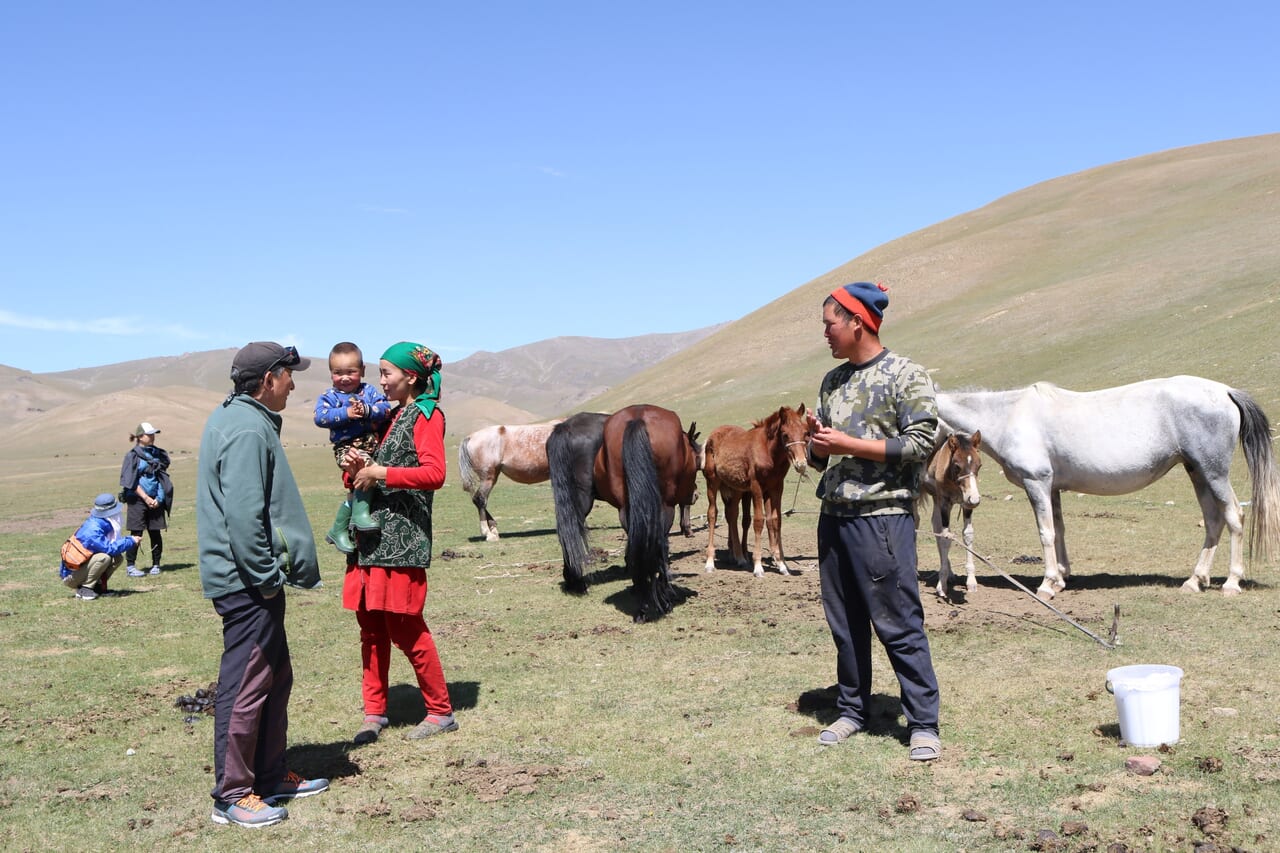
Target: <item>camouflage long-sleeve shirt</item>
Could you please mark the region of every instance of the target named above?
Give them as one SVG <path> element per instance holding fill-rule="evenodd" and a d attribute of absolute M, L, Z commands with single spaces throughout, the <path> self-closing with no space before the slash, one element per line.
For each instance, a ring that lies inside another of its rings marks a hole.
<path fill-rule="evenodd" d="M 885 349 L 871 361 L 858 365 L 844 363 L 828 372 L 821 385 L 816 415 L 823 424 L 857 438 L 886 441 L 886 462 L 834 454 L 830 460 L 810 458 L 818 470 L 826 469 L 817 486 L 817 496 L 823 501 L 822 513 L 849 516 L 909 513 L 918 489 L 922 471 L 933 447 L 939 423 L 934 386 L 924 369 L 908 359 Z"/>

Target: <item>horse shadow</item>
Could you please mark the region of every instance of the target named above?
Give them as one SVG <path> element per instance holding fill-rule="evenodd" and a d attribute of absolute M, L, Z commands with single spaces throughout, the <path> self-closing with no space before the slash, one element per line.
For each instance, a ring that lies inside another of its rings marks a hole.
<path fill-rule="evenodd" d="M 539 537 L 552 535 L 556 535 L 556 528 L 548 529 L 506 531 L 501 532 L 499 542 L 508 539 L 517 539 Z M 468 537 L 468 542 L 479 543 L 489 541 L 482 535 L 476 534 Z"/>
<path fill-rule="evenodd" d="M 620 612 L 634 618 L 640 613 L 640 605 L 634 594 L 634 586 L 629 585 L 605 597 L 604 602 L 613 606 Z M 687 600 L 698 595 L 696 590 L 672 582 L 672 610 Z M 649 615 L 646 621 L 656 621 L 666 614 Z"/>
<path fill-rule="evenodd" d="M 1174 589 L 1182 587 L 1187 577 L 1151 573 L 1129 574 L 1100 573 L 1071 574 L 1066 587 L 1059 595 L 1068 595 L 1073 591 L 1103 591 L 1136 588 L 1157 588 Z M 1003 576 L 979 575 L 975 578 L 979 588 L 1007 589 L 1011 586 Z M 1008 575 L 1034 593 L 1043 580 L 1043 575 L 1013 575 Z M 949 601 L 953 604 L 967 604 L 968 592 L 963 585 L 953 585 L 949 591 Z M 1245 579 L 1241 581 L 1241 591 L 1270 591 L 1274 586 L 1266 582 L 1250 579 Z M 922 594 L 934 594 L 939 572 L 931 572 L 927 577 L 921 574 Z M 1222 580 L 1210 586 L 1206 591 L 1221 590 Z"/>
<path fill-rule="evenodd" d="M 872 694 L 867 710 L 867 731 L 891 736 L 906 744 L 909 739 L 909 732 L 901 714 L 901 701 L 899 697 L 881 693 Z M 822 688 L 802 692 L 796 701 L 796 712 L 812 718 L 825 727 L 838 719 L 840 715 L 836 709 L 837 684 Z"/>

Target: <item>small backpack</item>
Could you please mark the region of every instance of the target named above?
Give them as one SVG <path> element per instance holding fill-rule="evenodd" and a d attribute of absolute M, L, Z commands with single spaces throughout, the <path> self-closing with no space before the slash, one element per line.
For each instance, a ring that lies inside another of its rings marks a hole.
<path fill-rule="evenodd" d="M 73 534 L 66 540 L 61 549 L 61 559 L 66 566 L 74 570 L 80 568 L 93 556 L 94 552 L 85 547 Z"/>

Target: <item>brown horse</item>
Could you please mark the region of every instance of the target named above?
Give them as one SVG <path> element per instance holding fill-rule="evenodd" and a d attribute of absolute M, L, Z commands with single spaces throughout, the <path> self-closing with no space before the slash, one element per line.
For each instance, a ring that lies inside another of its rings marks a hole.
<path fill-rule="evenodd" d="M 499 476 L 503 474 L 517 483 L 532 484 L 546 481 L 549 477 L 546 442 L 552 430 L 560 421 L 554 420 L 549 422 L 525 425 L 495 425 L 476 430 L 463 439 L 459 446 L 459 471 L 464 490 L 470 495 L 479 515 L 480 533 L 488 541 L 499 541 L 499 533 L 494 519 L 487 509 L 488 497 Z"/>
<path fill-rule="evenodd" d="M 936 590 L 938 596 L 949 602 L 949 590 L 952 574 L 949 552 L 951 545 L 949 526 L 953 506 L 960 506 L 963 517 L 963 540 L 966 547 L 966 588 L 970 594 L 976 592 L 977 586 L 973 553 L 974 533 L 971 515 L 980 502 L 977 476 L 982 464 L 980 453 L 982 431 L 975 431 L 971 436 L 965 433 L 955 432 L 939 443 L 927 464 L 922 482 L 918 504 L 932 497 L 934 501 L 932 523 L 940 558 L 940 568 Z"/>
<path fill-rule="evenodd" d="M 708 542 L 706 572 L 714 571 L 716 508 L 716 497 L 719 492 L 724 502 L 730 553 L 737 565 L 746 566 L 745 542 L 748 522 L 752 523 L 755 539 L 753 574 L 757 577 L 764 576 L 761 530 L 767 523 L 769 543 L 777 567 L 782 575 L 791 574 L 785 563 L 781 537 L 781 499 L 788 468 L 793 468 L 802 476 L 807 468 L 806 449 L 809 434 L 803 402 L 797 410 L 784 406 L 746 429 L 735 426 L 721 426 L 711 432 L 705 444 L 703 472 L 707 487 Z M 742 508 L 742 531 L 739 537 L 737 526 L 740 504 Z"/>
<path fill-rule="evenodd" d="M 554 431 L 548 445 L 557 519 L 557 531 L 564 557 L 565 590 L 579 594 L 586 591 L 582 573 L 587 559 L 585 517 L 594 499 L 601 499 L 616 507 L 627 537 L 626 562 L 640 606 L 634 618 L 638 623 L 665 615 L 676 602 L 669 576 L 668 534 L 678 506 L 692 503 L 696 489 L 697 452 L 691 430 L 686 434 L 676 413 L 656 406 L 638 405 L 622 409 L 604 420 L 601 438 L 593 459 L 590 479 L 574 474 L 574 460 L 582 457 L 573 447 L 591 448 L 595 443 L 590 426 L 584 419 L 580 429 L 575 428 L 580 415 L 565 422 L 576 429 Z"/>

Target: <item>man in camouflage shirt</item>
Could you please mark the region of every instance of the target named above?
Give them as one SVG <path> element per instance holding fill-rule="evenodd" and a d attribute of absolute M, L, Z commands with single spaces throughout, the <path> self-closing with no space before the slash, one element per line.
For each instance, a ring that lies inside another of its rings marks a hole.
<path fill-rule="evenodd" d="M 846 361 L 825 375 L 811 423 L 810 463 L 823 474 L 816 492 L 823 502 L 818 529 L 819 570 L 824 610 L 837 650 L 838 718 L 819 735 L 820 744 L 835 745 L 867 727 L 872 678 L 871 629 L 880 638 L 898 679 L 910 737 L 910 759 L 931 760 L 940 756 L 941 745 L 938 734 L 939 690 L 930 655 L 916 575 L 916 538 L 912 508 L 925 462 L 931 454 L 939 425 L 934 388 L 926 372 L 912 361 L 881 346 L 878 331 L 889 297 L 882 286 L 860 282 L 837 288 L 823 303 L 824 334 L 833 356 Z"/>

